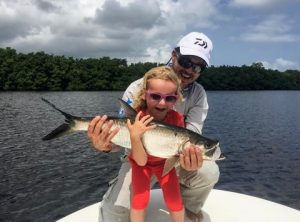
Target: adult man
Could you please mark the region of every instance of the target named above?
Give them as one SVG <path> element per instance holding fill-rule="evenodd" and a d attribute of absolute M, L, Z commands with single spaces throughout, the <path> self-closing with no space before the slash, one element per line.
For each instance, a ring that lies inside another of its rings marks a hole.
<path fill-rule="evenodd" d="M 203 33 L 191 32 L 182 38 L 179 42 L 177 46 L 172 52 L 170 65 L 180 78 L 183 96 L 183 101 L 176 106 L 176 110 L 183 113 L 185 117 L 186 128 L 201 134 L 204 121 L 207 115 L 208 107 L 206 93 L 202 86 L 196 82 L 201 73 L 209 64 L 210 54 L 213 47 L 211 40 Z M 219 169 L 215 162 L 211 161 L 203 161 L 201 151 L 202 150 L 190 143 L 180 156 L 180 166 L 177 167 L 181 189 L 187 216 L 193 221 L 202 221 L 203 215 L 201 209 L 209 193 L 218 180 L 219 176 Z M 131 170 L 130 165 L 124 156 L 118 176 L 111 184 L 102 201 L 100 212 L 99 221 L 104 222 L 118 221 L 123 222 L 129 222 Z M 105 152 L 109 152 L 118 148 L 110 140 L 118 133 L 118 129 L 110 130 L 113 122 L 109 122 L 107 126 L 101 131 L 101 128 L 108 116 L 97 116 L 91 121 L 88 132 L 88 135 L 96 149 Z M 131 102 L 142 80 L 140 79 L 131 84 L 124 93 L 123 100 Z"/>

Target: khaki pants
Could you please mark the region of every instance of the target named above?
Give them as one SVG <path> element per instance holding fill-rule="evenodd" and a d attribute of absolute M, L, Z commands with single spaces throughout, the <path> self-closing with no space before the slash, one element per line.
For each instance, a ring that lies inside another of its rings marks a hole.
<path fill-rule="evenodd" d="M 131 186 L 131 167 L 126 157 L 122 159 L 122 165 L 119 171 L 118 177 L 111 181 L 109 187 L 102 200 L 99 211 L 99 222 L 130 222 L 130 216 L 131 192 L 130 194 Z M 219 179 L 219 169 L 216 163 L 212 161 L 204 161 L 202 167 L 197 171 L 191 172 L 183 170 L 179 165 L 176 169 L 179 177 L 180 186 L 185 208 L 197 214 L 201 209 L 210 192 Z M 152 184 L 153 186 L 155 183 L 155 177 L 153 177 Z"/>

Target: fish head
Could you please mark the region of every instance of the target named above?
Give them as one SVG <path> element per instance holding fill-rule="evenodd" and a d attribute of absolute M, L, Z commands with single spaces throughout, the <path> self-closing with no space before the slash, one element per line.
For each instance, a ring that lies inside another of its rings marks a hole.
<path fill-rule="evenodd" d="M 202 150 L 203 155 L 203 159 L 209 160 L 213 160 L 214 161 L 220 159 L 220 158 L 222 155 L 218 140 L 214 140 L 198 135 L 200 136 L 196 138 L 195 141 L 191 141 L 191 143 L 201 148 Z"/>

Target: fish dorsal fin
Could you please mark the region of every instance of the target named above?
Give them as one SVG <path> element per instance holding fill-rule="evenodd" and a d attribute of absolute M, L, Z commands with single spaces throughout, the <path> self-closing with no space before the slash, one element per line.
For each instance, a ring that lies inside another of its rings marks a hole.
<path fill-rule="evenodd" d="M 162 176 L 164 176 L 170 172 L 175 166 L 179 160 L 179 156 L 177 155 L 175 156 L 174 156 L 170 158 L 168 158 L 165 162 Z"/>
<path fill-rule="evenodd" d="M 124 111 L 125 116 L 123 117 L 129 117 L 134 118 L 137 114 L 137 112 L 125 101 L 120 98 L 118 99 L 121 105 L 121 109 L 125 110 Z"/>

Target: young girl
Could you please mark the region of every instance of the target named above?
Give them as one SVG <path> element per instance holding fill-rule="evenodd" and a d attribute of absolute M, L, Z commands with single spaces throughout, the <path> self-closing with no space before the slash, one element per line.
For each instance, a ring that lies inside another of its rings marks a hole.
<path fill-rule="evenodd" d="M 165 66 L 163 67 L 157 67 L 152 69 L 145 74 L 143 81 L 143 87 L 137 95 L 133 105 L 138 112 L 134 123 L 133 124 L 128 120 L 127 124 L 129 129 L 132 149 L 129 157 L 132 168 L 132 194 L 131 217 L 131 222 L 140 222 L 144 221 L 145 213 L 145 209 L 148 205 L 150 193 L 150 179 L 153 174 L 157 177 L 163 192 L 164 199 L 169 210 L 173 222 L 184 222 L 184 210 L 177 175 L 174 167 L 167 175 L 162 176 L 163 169 L 166 159 L 155 157 L 146 153 L 142 143 L 142 135 L 148 130 L 155 128 L 155 125 L 148 125 L 153 119 L 165 122 L 166 123 L 183 127 L 184 123 L 183 116 L 172 109 L 179 98 L 181 100 L 180 81 L 171 68 Z M 157 147 L 162 150 L 165 147 Z"/>

